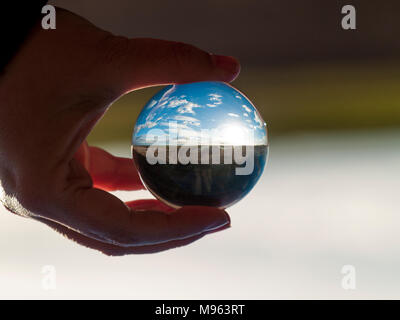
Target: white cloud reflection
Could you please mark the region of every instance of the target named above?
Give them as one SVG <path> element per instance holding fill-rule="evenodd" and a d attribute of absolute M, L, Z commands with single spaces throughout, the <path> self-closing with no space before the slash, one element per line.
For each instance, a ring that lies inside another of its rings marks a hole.
<path fill-rule="evenodd" d="M 229 137 L 235 132 L 233 126 L 240 126 L 254 132 L 256 139 L 255 143 L 260 144 L 266 143 L 266 136 L 263 132 L 264 128 L 264 123 L 258 113 L 247 99 L 239 94 L 231 94 L 231 88 L 220 87 L 210 92 L 205 91 L 203 95 L 196 93 L 201 83 L 189 84 L 194 87 L 194 91 L 189 94 L 179 94 L 180 88 L 174 86 L 169 89 L 157 100 L 153 99 L 146 108 L 145 106 L 143 117 L 138 119 L 135 129 L 134 143 L 142 143 L 146 140 L 145 137 L 153 129 L 159 129 L 167 135 L 173 132 L 178 134 L 176 141 L 186 141 L 192 137 L 200 141 L 203 138 L 207 138 L 201 133 L 201 129 L 205 129 L 210 132 L 223 125 L 229 125 Z M 188 92 L 182 89 L 181 93 Z M 214 131 L 213 135 L 218 135 Z M 208 133 L 208 138 L 210 138 L 210 133 Z M 224 135 L 225 140 L 228 135 Z M 210 108 L 214 108 L 211 112 Z"/>

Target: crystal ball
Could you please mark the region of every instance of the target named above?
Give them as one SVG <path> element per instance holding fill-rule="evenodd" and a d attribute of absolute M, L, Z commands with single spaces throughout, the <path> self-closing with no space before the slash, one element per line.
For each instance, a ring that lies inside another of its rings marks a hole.
<path fill-rule="evenodd" d="M 258 111 L 245 95 L 228 84 L 220 82 L 197 82 L 193 83 L 167 86 L 153 96 L 140 113 L 134 128 L 132 143 L 133 158 L 143 183 L 154 196 L 168 205 L 177 208 L 190 205 L 209 206 L 224 208 L 232 205 L 247 195 L 255 185 L 261 176 L 267 160 L 268 144 L 266 125 Z"/>

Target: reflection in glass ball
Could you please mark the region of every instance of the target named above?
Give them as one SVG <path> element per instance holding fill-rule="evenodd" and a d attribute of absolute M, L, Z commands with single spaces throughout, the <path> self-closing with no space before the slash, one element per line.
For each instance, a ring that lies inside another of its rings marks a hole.
<path fill-rule="evenodd" d="M 132 144 L 133 157 L 143 182 L 150 192 L 159 199 L 173 207 L 196 205 L 225 208 L 237 202 L 250 192 L 262 174 L 267 159 L 268 145 L 266 125 L 257 110 L 243 94 L 231 86 L 221 82 L 199 82 L 195 83 L 168 86 L 159 91 L 146 105 L 140 113 L 134 129 Z"/>

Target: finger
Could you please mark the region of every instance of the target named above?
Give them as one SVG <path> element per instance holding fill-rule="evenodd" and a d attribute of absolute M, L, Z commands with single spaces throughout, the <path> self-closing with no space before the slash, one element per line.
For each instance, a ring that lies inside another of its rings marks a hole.
<path fill-rule="evenodd" d="M 157 245 L 153 245 L 133 247 L 123 247 L 102 242 L 96 240 L 83 235 L 55 222 L 41 218 L 36 218 L 41 222 L 47 225 L 67 238 L 81 245 L 101 252 L 109 256 L 121 256 L 131 254 L 143 254 L 156 253 L 188 245 L 200 239 L 209 233 L 206 232 L 183 240 L 177 240 L 159 244 Z M 214 232 L 223 230 L 229 228 L 229 224 L 215 231 Z"/>
<path fill-rule="evenodd" d="M 55 222 L 41 218 L 36 218 L 67 238 L 81 245 L 101 252 L 110 256 L 120 256 L 130 254 L 142 254 L 155 253 L 187 245 L 201 238 L 210 233 L 221 231 L 230 227 L 230 223 L 214 231 L 207 232 L 182 240 L 177 240 L 159 244 L 157 245 L 152 245 L 133 247 L 123 247 L 107 243 L 101 242 L 83 235 Z M 157 200 L 151 199 L 143 199 L 129 202 L 129 206 L 138 210 L 153 210 L 158 209 L 171 211 L 175 210 Z"/>
<path fill-rule="evenodd" d="M 132 159 L 117 157 L 114 156 L 102 149 L 95 147 L 89 147 L 85 141 L 81 146 L 75 156 L 75 157 L 86 169 L 89 173 L 92 179 L 94 188 L 110 191 L 119 190 L 134 190 L 145 189 L 142 183 L 133 161 Z"/>
<path fill-rule="evenodd" d="M 90 157 L 89 166 L 88 170 L 93 180 L 94 187 L 109 191 L 118 190 L 134 190 L 145 189 L 142 183 L 137 170 L 132 159 L 117 157 L 114 156 L 102 149 L 95 147 L 89 147 L 90 153 L 89 151 Z"/>
<path fill-rule="evenodd" d="M 116 197 L 100 189 L 88 188 L 78 188 L 68 187 L 63 195 L 64 199 L 52 210 L 52 216 L 42 216 L 64 225 L 78 232 L 96 240 L 120 246 L 138 246 L 158 244 L 176 240 L 183 240 L 210 231 L 217 229 L 228 224 L 229 219 L 225 211 L 210 207 L 184 207 L 171 213 L 157 210 L 137 210 L 133 207 L 128 206 Z"/>
<path fill-rule="evenodd" d="M 161 85 L 175 83 L 183 83 L 201 81 L 218 81 L 231 82 L 236 78 L 240 71 L 240 63 L 233 57 L 210 54 L 191 45 L 183 43 L 162 40 L 143 38 L 134 39 L 130 40 L 125 38 L 110 36 L 106 42 L 105 55 L 106 59 L 110 61 L 110 74 L 108 79 L 111 86 L 116 85 L 125 92 L 149 86 Z"/>
<path fill-rule="evenodd" d="M 126 202 L 126 205 L 132 209 L 136 211 L 145 210 L 150 211 L 148 210 L 156 211 L 160 211 L 168 213 L 175 211 L 175 209 L 171 207 L 170 207 L 158 200 L 152 199 L 139 199 L 141 200 L 136 200 L 128 202 Z"/>

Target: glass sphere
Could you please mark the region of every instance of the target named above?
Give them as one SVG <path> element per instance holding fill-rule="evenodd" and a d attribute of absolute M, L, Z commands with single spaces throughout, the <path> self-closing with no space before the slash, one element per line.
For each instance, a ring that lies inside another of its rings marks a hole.
<path fill-rule="evenodd" d="M 132 152 L 135 163 L 144 184 L 154 196 L 169 205 L 176 208 L 190 205 L 209 206 L 225 208 L 237 202 L 249 193 L 261 176 L 267 159 L 268 145 L 266 126 L 259 113 L 247 97 L 230 85 L 220 82 L 199 82 L 193 83 L 167 86 L 157 93 L 145 106 L 138 117 L 134 130 L 132 142 Z"/>

